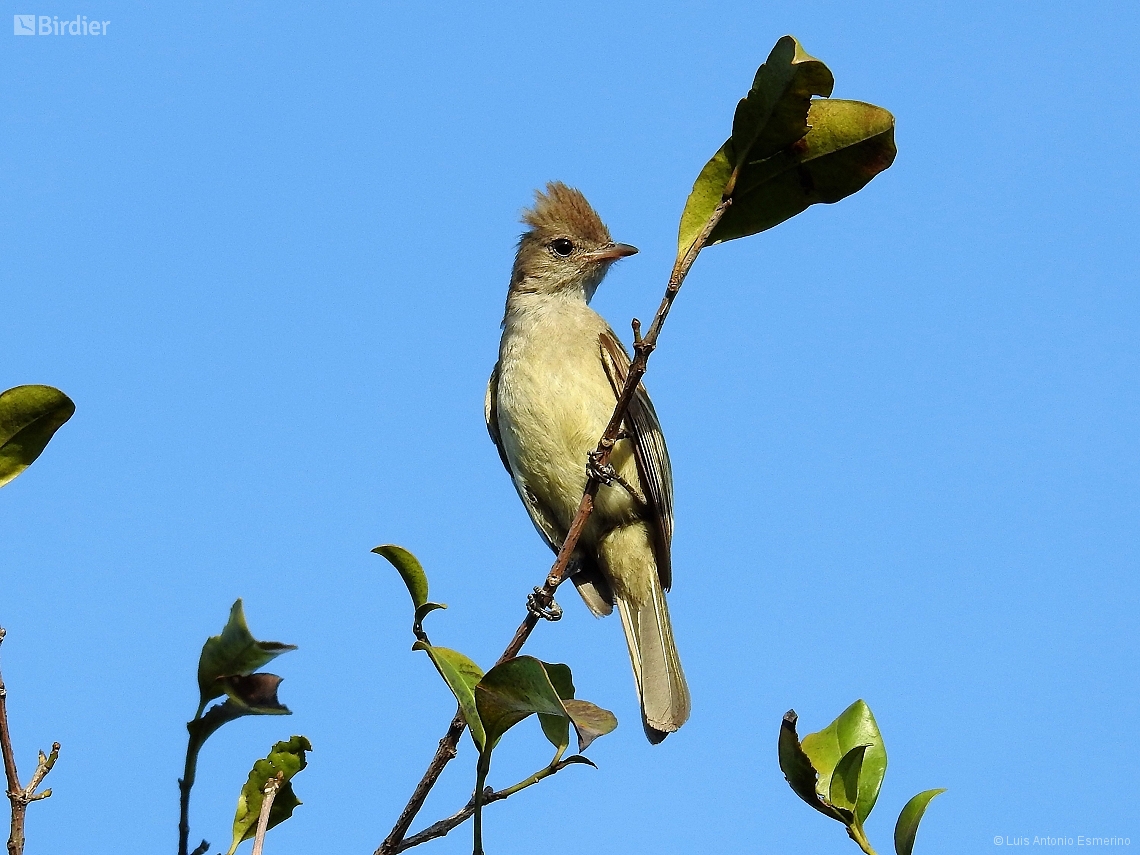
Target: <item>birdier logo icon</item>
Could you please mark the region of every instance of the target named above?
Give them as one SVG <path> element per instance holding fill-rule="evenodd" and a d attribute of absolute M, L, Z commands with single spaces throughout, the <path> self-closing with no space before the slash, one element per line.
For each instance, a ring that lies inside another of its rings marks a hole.
<path fill-rule="evenodd" d="M 58 15 L 27 15 L 15 14 L 14 19 L 14 35 L 35 35 L 106 36 L 111 20 L 88 20 L 87 15 L 77 15 L 72 19 L 60 20 Z"/>

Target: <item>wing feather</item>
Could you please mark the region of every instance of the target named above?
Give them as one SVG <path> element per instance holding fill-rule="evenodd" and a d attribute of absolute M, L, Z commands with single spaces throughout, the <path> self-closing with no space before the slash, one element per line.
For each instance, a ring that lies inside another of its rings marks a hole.
<path fill-rule="evenodd" d="M 633 444 L 642 489 L 649 507 L 657 537 L 656 555 L 659 575 L 663 588 L 669 590 L 671 583 L 671 562 L 670 553 L 673 530 L 673 502 L 671 465 L 658 417 L 645 388 L 639 384 L 625 416 L 625 428 Z M 630 363 L 628 355 L 612 330 L 607 329 L 600 337 L 600 351 L 616 400 L 625 384 Z"/>

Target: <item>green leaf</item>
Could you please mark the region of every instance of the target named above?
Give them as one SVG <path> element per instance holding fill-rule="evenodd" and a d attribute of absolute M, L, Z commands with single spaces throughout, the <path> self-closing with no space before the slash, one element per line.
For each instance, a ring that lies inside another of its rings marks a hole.
<path fill-rule="evenodd" d="M 779 765 L 791 789 L 804 801 L 818 811 L 835 820 L 845 823 L 849 820 L 821 799 L 817 791 L 818 773 L 803 750 L 796 731 L 797 716 L 794 710 L 790 710 L 783 716 L 778 744 Z"/>
<path fill-rule="evenodd" d="M 588 758 L 580 754 L 576 754 L 565 758 L 559 762 L 559 766 L 562 767 L 575 764 L 581 764 L 588 765 L 596 769 L 598 768 L 594 762 Z"/>
<path fill-rule="evenodd" d="M 709 245 L 755 234 L 773 227 L 798 214 L 814 203 L 834 203 L 856 192 L 892 164 L 896 153 L 893 116 L 882 108 L 860 102 L 828 99 L 812 101 L 807 115 L 811 128 L 805 137 L 765 159 L 748 161 L 740 170 L 728 209 L 707 240 Z M 709 161 L 698 176 L 682 216 L 679 238 L 679 253 L 684 253 L 701 231 L 721 199 L 733 173 L 728 142 Z"/>
<path fill-rule="evenodd" d="M 475 702 L 474 688 L 484 675 L 479 666 L 466 656 L 452 649 L 434 646 L 423 640 L 418 640 L 411 649 L 425 651 L 456 698 L 467 722 L 473 740 L 477 748 L 482 752 L 487 742 L 485 729 Z"/>
<path fill-rule="evenodd" d="M 63 392 L 50 386 L 38 385 L 21 385 L 0 393 L 0 486 L 6 485 L 35 461 L 55 433 L 74 413 L 75 405 Z"/>
<path fill-rule="evenodd" d="M 697 239 L 716 208 L 721 202 L 733 172 L 733 166 L 728 151 L 727 141 L 703 167 L 691 190 L 681 217 L 678 240 L 678 257 L 682 257 Z"/>
<path fill-rule="evenodd" d="M 422 628 L 422 621 L 427 614 L 438 609 L 445 609 L 446 605 L 428 601 L 428 580 L 422 566 L 412 553 L 406 549 L 397 545 L 389 544 L 376 547 L 371 551 L 384 557 L 397 569 L 409 592 L 414 606 L 414 615 L 413 632 L 418 639 L 426 641 L 427 637 Z"/>
<path fill-rule="evenodd" d="M 802 741 L 802 749 L 819 775 L 816 787 L 817 792 L 826 799 L 830 797 L 832 776 L 840 760 L 856 746 L 865 745 L 866 749 L 862 760 L 858 783 L 858 799 L 855 814 L 861 825 L 874 807 L 885 774 L 887 757 L 882 738 L 872 713 L 865 701 L 857 700 L 824 730 L 805 736 Z"/>
<path fill-rule="evenodd" d="M 480 717 L 486 729 L 487 745 L 491 750 L 507 730 L 533 713 L 567 719 L 574 725 L 578 737 L 579 751 L 583 751 L 596 738 L 612 731 L 618 725 L 613 714 L 588 702 L 562 698 L 553 684 L 545 663 L 529 656 L 520 656 L 498 664 L 483 676 L 475 688 L 475 697 Z M 569 683 L 569 668 L 552 665 L 551 670 L 565 669 L 565 680 Z M 559 741 L 544 727 L 548 737 L 559 748 Z"/>
<path fill-rule="evenodd" d="M 500 663 L 487 672 L 475 687 L 475 700 L 486 731 L 488 747 L 492 749 L 509 729 L 533 713 L 537 713 L 568 719 L 568 715 L 557 692 L 541 662 L 531 656 L 520 656 Z"/>
<path fill-rule="evenodd" d="M 313 749 L 307 737 L 294 735 L 287 741 L 280 741 L 275 744 L 267 757 L 256 761 L 239 796 L 233 827 L 233 840 L 228 855 L 233 854 L 241 842 L 255 836 L 259 816 L 264 800 L 264 790 L 269 780 L 281 773 L 282 783 L 276 794 L 270 810 L 267 827 L 272 828 L 291 816 L 295 808 L 302 804 L 293 791 L 290 780 L 307 765 L 305 753 Z"/>
<path fill-rule="evenodd" d="M 826 65 L 807 54 L 793 36 L 785 36 L 777 42 L 765 63 L 759 67 L 748 95 L 739 102 L 734 117 L 731 137 L 705 166 L 694 185 L 681 218 L 678 255 L 683 256 L 699 235 L 716 207 L 725 198 L 730 196 L 737 201 L 735 190 L 749 162 L 763 160 L 794 144 L 808 133 L 808 115 L 812 95 L 830 96 L 834 86 L 834 78 Z"/>
<path fill-rule="evenodd" d="M 476 741 L 481 751 L 477 766 L 475 808 L 473 828 L 475 854 L 482 854 L 482 794 L 493 751 L 501 738 L 509 729 L 532 714 L 539 714 L 544 733 L 557 749 L 556 762 L 569 742 L 568 722 L 574 723 L 581 752 L 596 738 L 613 730 L 618 722 L 612 714 L 588 702 L 573 699 L 574 689 L 570 668 L 561 664 L 547 664 L 529 656 L 520 656 L 497 664 L 478 681 L 473 690 L 478 718 L 485 730 L 483 742 Z M 576 754 L 561 763 L 593 763 Z"/>
<path fill-rule="evenodd" d="M 448 608 L 445 604 L 432 602 L 428 602 L 417 607 L 414 613 L 414 626 L 419 629 L 425 616 L 433 611 Z"/>
<path fill-rule="evenodd" d="M 238 718 L 253 715 L 290 715 L 291 711 L 277 700 L 277 689 L 283 678 L 272 674 L 258 673 L 250 675 L 234 675 L 218 679 L 218 684 L 228 697 L 224 703 L 214 705 L 203 715 L 198 716 L 187 724 L 195 753 L 210 735 L 223 725 Z"/>
<path fill-rule="evenodd" d="M 834 77 L 826 65 L 808 54 L 793 36 L 787 35 L 778 41 L 766 61 L 757 71 L 751 90 L 739 103 L 734 116 L 732 135 L 729 142 L 733 155 L 732 160 L 734 168 L 747 161 L 766 158 L 797 141 L 808 132 L 807 118 L 809 103 L 813 95 L 830 96 L 834 87 Z"/>
<path fill-rule="evenodd" d="M 538 716 L 544 734 L 555 748 L 559 755 L 569 746 L 569 730 L 570 720 L 566 716 L 541 713 Z M 545 669 L 552 685 L 560 698 L 563 702 L 573 699 L 575 690 L 572 680 L 571 668 L 563 664 L 544 663 Z"/>
<path fill-rule="evenodd" d="M 867 745 L 859 745 L 848 751 L 835 767 L 831 778 L 828 799 L 831 805 L 838 809 L 854 812 L 858 801 L 860 781 L 860 775 Z"/>
<path fill-rule="evenodd" d="M 409 592 L 413 603 L 413 607 L 417 610 L 428 602 L 428 581 L 425 573 L 420 563 L 412 553 L 405 548 L 392 544 L 388 544 L 375 547 L 371 551 L 384 557 L 397 569 Z"/>
<path fill-rule="evenodd" d="M 763 160 L 748 162 L 741 171 L 731 205 L 709 238 L 709 245 L 765 231 L 800 213 L 814 203 L 834 203 L 860 190 L 874 177 L 892 164 L 896 153 L 893 116 L 882 108 L 860 102 L 839 100 L 818 100 L 812 102 L 808 117 L 812 127 L 806 136 L 791 146 Z"/>
<path fill-rule="evenodd" d="M 297 646 L 270 641 L 257 641 L 250 632 L 244 614 L 242 600 L 238 599 L 233 605 L 226 625 L 220 635 L 210 637 L 203 646 L 198 667 L 198 680 L 200 691 L 199 716 L 209 701 L 226 693 L 226 688 L 219 682 L 220 678 L 250 674 L 284 652 L 295 650 Z"/>
<path fill-rule="evenodd" d="M 912 855 L 912 850 L 918 827 L 926 809 L 932 799 L 947 790 L 943 789 L 929 789 L 918 794 L 908 801 L 901 812 L 895 827 L 894 836 L 895 848 L 897 855 Z"/>

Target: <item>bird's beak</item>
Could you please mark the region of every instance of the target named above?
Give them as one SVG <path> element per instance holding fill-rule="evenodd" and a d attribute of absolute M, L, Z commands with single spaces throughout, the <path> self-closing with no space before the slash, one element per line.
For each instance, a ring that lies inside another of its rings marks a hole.
<path fill-rule="evenodd" d="M 638 253 L 638 249 L 630 245 L 621 243 L 612 243 L 602 248 L 583 255 L 584 258 L 591 261 L 611 261 L 630 256 Z"/>

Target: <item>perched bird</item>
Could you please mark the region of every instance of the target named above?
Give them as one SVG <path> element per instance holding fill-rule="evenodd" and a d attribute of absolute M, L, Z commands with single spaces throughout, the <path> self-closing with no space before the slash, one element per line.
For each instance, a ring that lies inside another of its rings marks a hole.
<path fill-rule="evenodd" d="M 608 424 L 631 361 L 611 327 L 588 304 L 613 261 L 638 252 L 633 246 L 613 242 L 606 226 L 579 191 L 554 181 L 522 217 L 529 228 L 520 238 L 509 287 L 498 361 L 490 377 L 485 404 L 486 425 L 532 521 L 549 546 L 557 553 L 576 514 L 587 480 L 587 460 Z M 672 477 L 669 459 L 657 416 L 644 388 L 639 386 L 609 461 L 618 477 L 600 489 L 571 566 L 571 578 L 594 616 L 609 615 L 616 603 L 625 632 L 648 739 L 656 744 L 688 720 L 690 696 L 674 642 L 664 593 L 671 583 L 670 547 L 673 527 Z"/>

